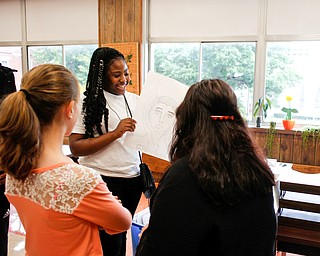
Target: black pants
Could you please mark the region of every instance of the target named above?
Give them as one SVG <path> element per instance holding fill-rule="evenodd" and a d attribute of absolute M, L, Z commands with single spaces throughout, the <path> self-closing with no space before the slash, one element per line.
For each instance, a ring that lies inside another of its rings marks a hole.
<path fill-rule="evenodd" d="M 133 216 L 139 203 L 142 193 L 142 185 L 140 177 L 128 178 L 121 178 L 101 176 L 106 183 L 109 189 L 113 195 L 118 197 L 121 201 L 123 206 L 129 210 Z M 103 229 L 100 233 L 100 238 L 102 246 L 104 256 L 126 256 L 126 240 L 127 232 L 119 233 L 121 234 L 111 235 L 107 234 Z"/>
<path fill-rule="evenodd" d="M 10 204 L 4 194 L 5 189 L 5 185 L 3 184 L 4 185 L 0 185 L 0 256 L 7 256 L 8 252 L 8 237 L 9 219 L 9 214 Z"/>

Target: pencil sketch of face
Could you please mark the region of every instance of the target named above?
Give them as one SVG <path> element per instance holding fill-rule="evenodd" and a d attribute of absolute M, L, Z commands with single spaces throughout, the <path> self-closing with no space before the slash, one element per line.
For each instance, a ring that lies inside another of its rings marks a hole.
<path fill-rule="evenodd" d="M 175 100 L 170 97 L 166 96 L 162 96 L 153 101 L 149 110 L 148 116 L 149 124 L 150 128 L 155 131 L 165 131 L 172 128 L 174 124 L 175 120 L 175 107 L 177 104 Z"/>

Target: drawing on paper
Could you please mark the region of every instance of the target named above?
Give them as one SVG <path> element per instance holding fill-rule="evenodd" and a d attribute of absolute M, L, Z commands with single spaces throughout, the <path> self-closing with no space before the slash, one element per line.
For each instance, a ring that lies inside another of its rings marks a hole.
<path fill-rule="evenodd" d="M 134 148 L 143 152 L 163 159 L 168 160 L 168 152 L 176 119 L 175 116 L 175 111 L 177 107 L 183 99 L 187 91 L 188 87 L 172 79 L 156 73 L 150 72 L 148 75 L 134 113 L 134 118 L 137 122 L 135 133 L 128 133 L 125 140 L 125 144 L 130 147 Z"/>

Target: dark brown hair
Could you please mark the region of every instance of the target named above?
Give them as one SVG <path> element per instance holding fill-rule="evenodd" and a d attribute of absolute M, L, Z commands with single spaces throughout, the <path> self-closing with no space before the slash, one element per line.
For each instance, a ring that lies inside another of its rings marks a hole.
<path fill-rule="evenodd" d="M 238 109 L 236 96 L 233 91 L 232 87 L 223 81 L 218 79 L 204 80 L 193 85 L 189 89 L 183 101 L 176 111 L 177 121 L 170 151 L 171 162 L 189 155 L 189 164 L 192 170 L 195 174 L 202 189 L 215 203 L 232 205 L 240 201 L 244 198 L 252 196 L 256 193 L 269 193 L 274 182 L 274 177 L 264 158 L 263 154 L 254 141 L 247 126 L 242 118 Z M 218 116 L 233 116 L 233 119 L 221 120 L 214 120 L 209 117 L 213 115 Z"/>

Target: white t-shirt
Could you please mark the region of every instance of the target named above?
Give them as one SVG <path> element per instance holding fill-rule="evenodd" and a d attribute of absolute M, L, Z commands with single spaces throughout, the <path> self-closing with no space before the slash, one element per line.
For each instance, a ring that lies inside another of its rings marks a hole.
<path fill-rule="evenodd" d="M 138 151 L 124 146 L 123 144 L 126 134 L 126 132 L 122 137 L 114 141 L 106 147 L 95 153 L 90 155 L 79 157 L 79 163 L 97 170 L 101 175 L 113 177 L 134 177 L 139 175 L 139 163 L 140 163 Z M 109 131 L 113 131 L 117 126 L 119 124 L 120 120 L 131 116 L 123 95 L 115 95 L 104 91 L 104 95 L 106 99 L 106 106 L 109 110 L 108 129 Z M 125 94 L 130 109 L 133 115 L 136 104 L 139 95 L 127 92 Z M 85 134 L 85 128 L 83 122 L 83 114 L 80 114 L 72 133 Z M 104 116 L 102 119 L 102 132 L 105 133 L 106 131 L 104 123 Z M 93 136 L 98 137 L 99 135 L 96 130 Z"/>

